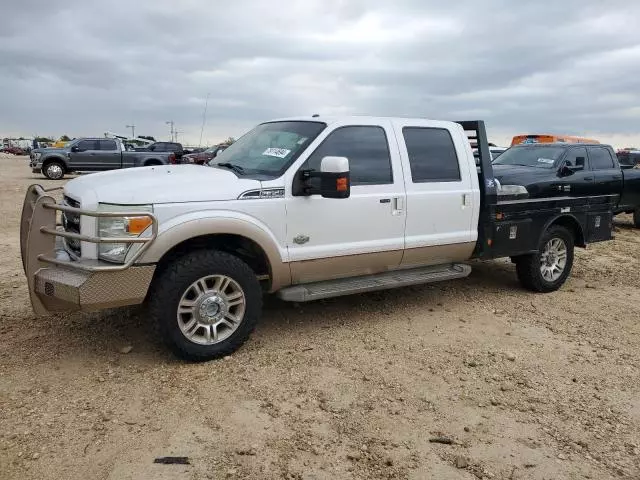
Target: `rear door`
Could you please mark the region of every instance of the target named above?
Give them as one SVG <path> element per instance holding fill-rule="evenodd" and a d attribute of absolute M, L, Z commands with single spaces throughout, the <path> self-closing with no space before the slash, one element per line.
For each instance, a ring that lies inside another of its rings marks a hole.
<path fill-rule="evenodd" d="M 471 167 L 476 161 L 467 158 L 468 141 L 462 130 L 454 129 L 449 122 L 395 120 L 394 125 L 400 148 L 407 200 L 406 208 L 405 252 L 402 265 L 427 265 L 466 260 L 471 256 L 476 242 L 480 197 L 476 169 Z"/>
<path fill-rule="evenodd" d="M 99 165 L 96 167 L 101 170 L 121 169 L 121 152 L 116 141 L 112 139 L 100 139 L 98 142 L 100 152 L 98 157 Z"/>
<path fill-rule="evenodd" d="M 80 141 L 72 147 L 75 151 L 71 151 L 69 154 L 71 170 L 80 171 L 90 171 L 95 170 L 97 163 L 96 156 L 99 155 L 98 144 L 96 140 L 88 139 Z"/>
<path fill-rule="evenodd" d="M 609 195 L 616 194 L 620 195 L 622 192 L 622 173 L 620 167 L 614 159 L 609 149 L 605 147 L 589 146 L 588 151 L 590 163 L 595 179 L 595 183 L 592 195 Z"/>
<path fill-rule="evenodd" d="M 351 196 L 346 199 L 328 199 L 316 194 L 305 196 L 293 196 L 291 192 L 287 192 L 287 243 L 293 283 L 299 283 L 370 274 L 397 268 L 402 260 L 404 244 L 405 214 L 405 198 L 403 177 L 398 148 L 391 123 L 385 119 L 375 120 L 363 119 L 361 124 L 351 125 L 336 123 L 326 130 L 317 140 L 318 146 L 309 153 L 301 155 L 302 165 L 296 171 L 307 169 L 319 170 L 322 158 L 326 156 L 338 156 L 347 157 L 349 161 L 351 184 Z M 312 179 L 310 183 L 319 186 Z"/>

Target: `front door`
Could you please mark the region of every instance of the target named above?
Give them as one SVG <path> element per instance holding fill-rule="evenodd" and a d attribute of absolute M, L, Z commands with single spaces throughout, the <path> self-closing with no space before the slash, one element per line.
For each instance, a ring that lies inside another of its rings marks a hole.
<path fill-rule="evenodd" d="M 95 169 L 96 161 L 96 157 L 99 153 L 97 140 L 86 139 L 80 141 L 74 145 L 73 149 L 76 150 L 69 153 L 70 163 L 71 169 L 77 171 L 90 171 Z"/>
<path fill-rule="evenodd" d="M 588 196 L 593 194 L 594 178 L 594 174 L 591 170 L 589 164 L 586 147 L 571 147 L 566 154 L 561 164 L 558 175 L 557 181 L 552 182 L 550 196 Z M 573 171 L 565 171 L 564 166 L 571 168 Z"/>
<path fill-rule="evenodd" d="M 467 260 L 472 254 L 477 238 L 480 197 L 476 169 L 470 167 L 476 163 L 464 155 L 469 154 L 468 141 L 462 129 L 451 128 L 449 123 L 425 120 L 394 120 L 396 135 L 401 141 L 400 151 L 405 177 L 405 185 L 407 196 L 407 218 L 405 240 L 405 252 L 402 262 L 405 266 L 432 265 Z"/>
<path fill-rule="evenodd" d="M 286 204 L 287 214 L 287 244 L 293 283 L 301 283 L 370 274 L 397 268 L 401 261 L 404 247 L 405 209 L 405 195 L 398 148 L 391 124 L 385 121 L 375 122 L 364 120 L 362 124 L 357 126 L 332 125 L 319 141 L 319 146 L 308 155 L 301 168 L 319 170 L 321 161 L 326 156 L 340 156 L 349 158 L 351 185 L 350 199 L 326 199 L 317 194 L 306 196 L 294 196 L 288 191 Z"/>

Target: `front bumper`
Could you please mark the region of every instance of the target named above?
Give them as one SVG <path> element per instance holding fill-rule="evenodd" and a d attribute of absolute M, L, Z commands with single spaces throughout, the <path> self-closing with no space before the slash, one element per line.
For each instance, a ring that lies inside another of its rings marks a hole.
<path fill-rule="evenodd" d="M 20 242 L 23 267 L 27 279 L 32 306 L 36 314 L 83 310 L 91 310 L 143 303 L 155 270 L 155 265 L 134 265 L 135 260 L 147 249 L 157 236 L 157 219 L 149 212 L 103 212 L 89 211 L 58 204 L 40 185 L 32 185 L 27 192 L 23 207 L 20 229 Z M 96 217 L 135 216 L 149 216 L 152 221 L 152 234 L 149 238 L 124 239 L 95 237 L 77 234 L 57 229 L 57 215 L 59 211 Z M 71 260 L 64 250 L 61 238 L 70 238 L 93 243 L 129 242 L 143 244 L 125 264 L 116 265 L 101 261 L 82 259 L 77 261 Z"/>
<path fill-rule="evenodd" d="M 42 162 L 41 162 L 31 159 L 29 165 L 29 166 L 32 170 L 33 173 L 41 173 L 42 171 Z"/>

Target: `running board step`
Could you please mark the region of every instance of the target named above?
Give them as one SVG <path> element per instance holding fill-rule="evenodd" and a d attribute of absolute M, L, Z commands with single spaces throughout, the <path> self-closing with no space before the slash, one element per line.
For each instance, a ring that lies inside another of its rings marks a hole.
<path fill-rule="evenodd" d="M 346 278 L 292 286 L 279 290 L 278 295 L 282 300 L 296 302 L 303 302 L 360 293 L 442 281 L 467 277 L 471 272 L 471 267 L 464 264 L 448 264 L 442 265 L 387 272 L 372 275 Z"/>

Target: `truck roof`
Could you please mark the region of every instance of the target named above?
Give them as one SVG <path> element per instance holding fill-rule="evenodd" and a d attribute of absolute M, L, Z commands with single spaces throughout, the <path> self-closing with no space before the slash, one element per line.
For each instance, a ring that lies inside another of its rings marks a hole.
<path fill-rule="evenodd" d="M 458 122 L 446 120 L 431 119 L 422 117 L 401 117 L 379 116 L 352 115 L 348 116 L 330 116 L 316 115 L 314 116 L 306 116 L 288 117 L 271 120 L 263 123 L 286 121 L 299 121 L 322 122 L 328 124 L 339 122 L 351 122 L 356 123 L 363 120 L 372 121 L 387 121 L 391 120 L 416 121 L 425 121 L 444 122 L 454 124 Z"/>
<path fill-rule="evenodd" d="M 611 145 L 599 143 L 580 142 L 576 143 L 570 142 L 554 142 L 552 143 L 540 143 L 520 144 L 512 146 L 511 148 L 541 147 L 546 147 L 550 146 L 561 147 L 592 146 L 604 147 L 608 147 Z"/>

